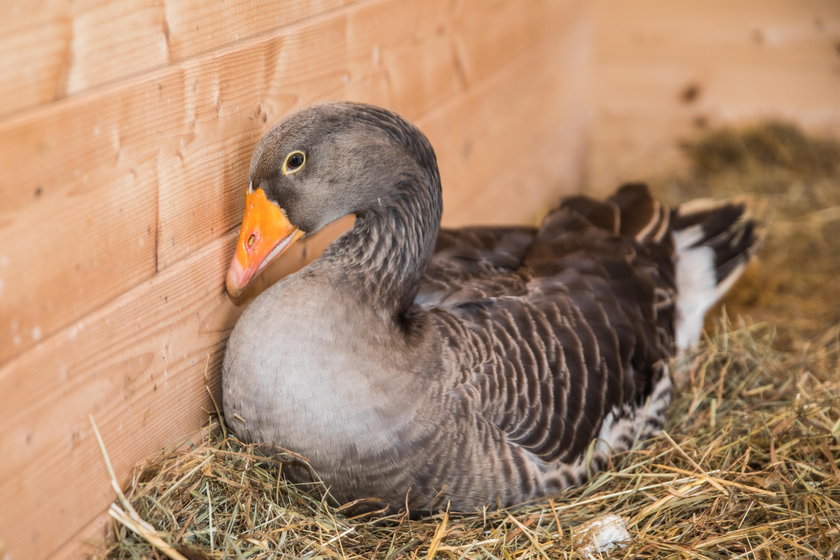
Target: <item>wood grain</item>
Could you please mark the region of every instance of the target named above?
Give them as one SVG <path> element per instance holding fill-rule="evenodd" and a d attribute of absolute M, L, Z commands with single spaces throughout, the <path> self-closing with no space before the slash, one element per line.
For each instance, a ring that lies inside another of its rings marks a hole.
<path fill-rule="evenodd" d="M 66 75 L 66 84 L 60 84 L 59 97 L 88 90 L 94 87 L 152 68 L 163 66 L 170 61 L 167 35 L 168 31 L 162 4 L 159 0 L 136 0 L 116 2 L 97 0 L 88 0 L 72 4 L 68 11 L 71 27 L 70 42 L 67 46 L 67 59 L 62 61 Z"/>
<path fill-rule="evenodd" d="M 349 98 L 391 106 L 411 119 L 445 102 L 491 71 L 521 57 L 522 49 L 551 35 L 574 15 L 574 3 L 539 3 L 529 10 L 488 7 L 459 12 L 446 0 L 404 2 L 381 0 L 352 7 L 177 64 L 0 123 L 0 165 L 18 171 L 0 180 L 0 241 L 3 290 L 15 297 L 3 299 L 0 316 L 9 319 L 0 324 L 0 362 L 18 353 L 158 271 L 167 268 L 237 225 L 250 153 L 267 126 L 288 112 L 323 98 Z M 485 52 L 487 37 L 472 20 L 490 22 L 494 16 L 505 18 L 498 39 L 510 42 L 512 48 Z"/>
<path fill-rule="evenodd" d="M 570 82 L 567 75 L 586 76 L 588 35 L 578 19 L 567 21 L 539 45 L 512 62 L 505 70 L 420 120 L 418 124 L 428 135 L 438 154 L 444 193 L 444 225 L 452 227 L 474 224 L 533 224 L 558 202 L 562 195 L 581 189 L 581 169 L 576 162 L 582 161 L 589 116 L 584 108 L 589 91 L 586 80 Z M 523 83 L 528 83 L 527 92 L 523 91 Z"/>
<path fill-rule="evenodd" d="M 651 178 L 672 171 L 685 164 L 679 144 L 711 126 L 769 118 L 785 118 L 821 133 L 840 134 L 840 4 L 832 0 L 801 2 L 770 0 L 760 3 L 717 0 L 701 4 L 646 0 L 631 5 L 610 0 L 596 2 L 595 45 L 595 118 L 587 170 L 591 189 L 604 192 L 621 181 Z"/>
<path fill-rule="evenodd" d="M 191 139 L 161 162 L 162 176 L 160 193 L 159 266 L 164 269 L 239 223 L 247 181 L 247 168 L 254 146 L 267 128 L 285 114 L 321 99 L 357 97 L 370 99 L 387 90 L 387 74 L 378 66 L 377 49 L 386 50 L 390 44 L 409 44 L 403 32 L 417 28 L 419 49 L 438 23 L 446 20 L 445 12 L 441 13 L 444 3 L 401 3 L 386 1 L 361 5 L 330 18 L 296 26 L 238 46 L 235 50 L 196 60 L 184 66 L 187 84 L 193 84 L 192 95 L 195 100 L 196 121 L 192 124 Z M 451 81 L 441 80 L 437 92 L 444 96 L 455 91 Z M 441 59 L 434 50 L 429 57 L 437 67 L 449 67 L 449 56 Z M 420 101 L 420 96 L 409 90 L 402 105 Z"/>
<path fill-rule="evenodd" d="M 232 236 L 225 237 L 199 252 L 190 259 L 148 281 L 0 369 L 0 394 L 14 396 L 5 403 L 1 427 L 0 452 L 4 458 L 0 468 L 0 503 L 15 505 L 0 509 L 0 524 L 14 558 L 44 558 L 106 507 L 113 497 L 107 482 L 107 474 L 86 416 L 94 415 L 122 484 L 132 465 L 206 422 L 210 406 L 205 384 L 216 390 L 219 376 L 204 377 L 204 371 L 216 372 L 221 358 L 221 342 L 235 315 L 235 308 L 223 294 L 220 282 L 232 251 Z"/>
<path fill-rule="evenodd" d="M 289 0 L 281 2 L 274 0 L 253 0 L 246 2 L 235 0 L 204 2 L 200 0 L 185 1 L 168 1 L 164 3 L 165 16 L 169 37 L 169 53 L 172 61 L 178 61 L 228 45 L 316 16 L 323 16 L 343 6 L 359 2 L 359 0 Z"/>
<path fill-rule="evenodd" d="M 34 240 L 35 249 L 62 253 L 43 263 L 23 249 L 14 248 L 15 262 L 31 268 L 13 287 L 16 293 L 55 274 L 54 290 L 66 294 L 79 289 L 79 302 L 43 289 L 42 300 L 53 302 L 31 316 L 44 331 L 38 343 L 0 365 L 0 388 L 4 409 L 0 427 L 0 504 L 0 539 L 6 541 L 10 558 L 79 557 L 89 549 L 74 537 L 101 534 L 102 513 L 113 498 L 87 418 L 92 413 L 100 427 L 121 483 L 126 481 L 134 465 L 206 423 L 210 403 L 206 387 L 216 392 L 223 343 L 239 310 L 223 294 L 222 283 L 239 217 L 238 191 L 248 153 L 270 119 L 317 99 L 338 96 L 391 105 L 422 125 L 442 153 L 448 223 L 530 220 L 578 176 L 584 112 L 572 111 L 585 96 L 585 82 L 564 75 L 584 76 L 587 37 L 582 2 L 533 4 L 553 24 L 535 24 L 536 16 L 517 18 L 502 5 L 487 5 L 530 36 L 508 52 L 483 52 L 478 31 L 463 30 L 459 18 L 478 17 L 479 3 L 466 13 L 447 3 L 380 1 L 353 6 L 264 35 L 0 122 L 0 158 L 4 169 L 19 168 L 15 181 L 0 183 L 0 247 L 18 247 L 31 217 L 39 218 L 56 231 L 48 240 Z M 298 248 L 270 271 L 275 277 L 301 265 L 328 241 L 328 236 Z M 75 272 L 73 259 L 114 269 Z M 1 299 L 3 315 L 16 304 L 6 291 Z M 125 243 L 139 245 L 145 250 L 136 254 Z M 171 255 L 162 267 L 155 257 Z M 513 153 L 513 164 L 499 166 Z M 106 296 L 87 291 L 94 285 Z M 402 24 L 402 35 L 389 29 Z"/>
<path fill-rule="evenodd" d="M 155 273 L 157 207 L 156 132 L 179 117 L 164 103 L 159 111 L 148 114 L 143 109 L 166 99 L 174 79 L 139 84 L 132 97 L 98 96 L 50 107 L 28 117 L 5 122 L 0 129 L 0 219 L 0 363 L 20 352 Z"/>
<path fill-rule="evenodd" d="M 487 39 L 478 27 L 464 25 L 462 18 L 490 19 L 490 6 L 464 14 L 452 11 L 451 3 L 443 0 L 404 2 L 386 1 L 367 3 L 329 19 L 295 26 L 244 45 L 241 49 L 185 65 L 186 84 L 193 84 L 196 112 L 204 115 L 193 124 L 195 141 L 187 142 L 161 164 L 159 243 L 159 268 L 164 269 L 238 223 L 247 181 L 247 167 L 253 147 L 268 127 L 290 112 L 317 101 L 337 98 L 361 100 L 391 107 L 411 120 L 462 92 L 473 81 L 484 79 L 492 69 L 502 67 L 521 56 L 521 46 L 500 52 L 481 52 Z M 529 10 L 514 10 L 528 17 L 501 12 L 496 17 L 506 17 L 506 31 L 499 39 L 517 38 L 512 44 L 534 45 L 564 25 L 573 13 L 568 4 L 544 3 Z M 554 23 L 535 25 L 540 18 Z"/>
<path fill-rule="evenodd" d="M 0 538 L 6 541 L 13 558 L 44 558 L 61 545 L 60 557 L 75 558 L 91 552 L 89 539 L 103 534 L 103 513 L 114 498 L 98 447 L 90 429 L 88 415 L 95 417 L 121 484 L 125 484 L 133 468 L 166 447 L 173 448 L 205 424 L 213 408 L 209 393 L 219 402 L 219 371 L 225 339 L 246 302 L 270 284 L 263 277 L 238 306 L 223 293 L 223 277 L 232 256 L 235 233 L 229 233 L 180 263 L 130 291 L 0 368 L 0 395 L 4 395 L 4 415 L 0 420 L 0 453 L 5 459 L 0 465 L 0 502 L 15 506 L 0 508 Z M 293 248 L 266 272 L 273 281 L 294 271 L 316 256 L 348 224 L 347 220 Z"/>
<path fill-rule="evenodd" d="M 25 108 L 36 106 L 55 99 L 64 92 L 69 58 L 72 27 L 63 6 L 50 10 L 48 0 L 33 0 L 29 2 L 3 2 L 0 6 L 0 117 Z"/>
<path fill-rule="evenodd" d="M 288 102 L 321 82 L 309 74 L 287 93 L 280 91 L 296 68 L 287 68 L 279 52 L 288 43 L 314 42 L 315 36 L 293 34 L 284 40 L 264 41 L 151 73 L 99 92 L 48 106 L 0 124 L 0 168 L 10 170 L 0 178 L 0 320 L 0 363 L 20 352 L 193 251 L 232 228 L 241 209 L 240 186 L 248 157 L 265 124 L 259 120 L 260 99 L 267 96 L 266 107 L 286 108 Z M 343 83 L 343 77 L 327 63 L 318 68 Z M 315 52 L 320 55 L 340 53 L 341 43 L 335 52 Z M 158 217 L 158 199 L 163 206 Z"/>
<path fill-rule="evenodd" d="M 144 0 L 52 2 L 34 0 L 30 2 L 5 2 L 0 8 L 0 116 L 47 103 L 198 55 L 310 17 L 326 14 L 344 5 L 344 0 L 299 0 L 280 2 L 265 0 L 246 2 L 231 0 L 217 2 Z"/>
<path fill-rule="evenodd" d="M 711 0 L 702 3 L 690 2 L 675 3 L 664 0 L 640 0 L 631 4 L 617 0 L 599 0 L 594 5 L 594 31 L 595 47 L 598 53 L 625 52 L 646 53 L 651 56 L 686 55 L 690 57 L 702 57 L 711 62 L 732 57 L 754 57 L 765 60 L 770 56 L 776 59 L 825 59 L 825 42 L 840 39 L 840 6 L 833 0 L 806 0 L 802 2 L 790 2 L 786 0 L 743 1 Z"/>

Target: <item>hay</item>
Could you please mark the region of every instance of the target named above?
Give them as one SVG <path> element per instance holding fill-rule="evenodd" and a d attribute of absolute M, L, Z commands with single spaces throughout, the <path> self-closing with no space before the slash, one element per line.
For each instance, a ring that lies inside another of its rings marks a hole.
<path fill-rule="evenodd" d="M 693 357 L 689 383 L 675 397 L 665 432 L 643 448 L 615 457 L 610 467 L 585 485 L 557 497 L 508 510 L 479 512 L 469 515 L 444 513 L 416 521 L 398 515 L 349 518 L 321 498 L 324 489 L 295 487 L 277 476 L 287 456 L 265 458 L 226 434 L 222 426 L 210 428 L 201 444 L 160 457 L 135 474 L 125 493 L 140 518 L 185 558 L 599 558 L 593 535 L 601 524 L 624 525 L 631 540 L 619 542 L 603 557 L 652 558 L 825 558 L 840 554 L 840 286 L 840 251 L 835 240 L 840 236 L 840 148 L 830 141 L 810 139 L 790 125 L 772 123 L 741 130 L 718 130 L 687 147 L 695 168 L 689 176 L 660 182 L 673 197 L 747 195 L 767 203 L 767 236 L 761 258 L 727 302 L 728 312 L 716 312 L 703 346 Z M 121 523 L 114 522 L 114 540 L 96 556 L 118 559 L 165 558 L 165 554 Z"/>
<path fill-rule="evenodd" d="M 801 344 L 823 337 L 823 343 L 836 335 L 840 319 L 840 251 L 840 144 L 833 140 L 807 137 L 799 129 L 787 123 L 771 122 L 740 129 L 718 129 L 686 148 L 693 167 L 691 175 L 662 182 L 665 192 L 675 201 L 699 196 L 746 197 L 756 206 L 766 208 L 767 239 L 755 268 L 727 302 L 733 315 L 748 314 L 756 321 L 770 323 L 779 329 L 779 347 L 802 350 Z"/>

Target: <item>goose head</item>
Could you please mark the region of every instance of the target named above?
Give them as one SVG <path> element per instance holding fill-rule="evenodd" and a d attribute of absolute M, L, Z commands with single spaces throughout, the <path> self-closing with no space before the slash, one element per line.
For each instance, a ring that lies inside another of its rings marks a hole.
<path fill-rule="evenodd" d="M 251 161 L 244 216 L 233 258 L 226 277 L 226 288 L 231 296 L 239 296 L 254 277 L 300 238 L 314 234 L 333 221 L 349 214 L 361 217 L 378 214 L 398 204 L 401 199 L 423 196 L 423 190 L 439 199 L 440 183 L 433 149 L 423 134 L 396 114 L 373 106 L 344 102 L 317 105 L 293 114 L 273 127 L 258 144 Z"/>

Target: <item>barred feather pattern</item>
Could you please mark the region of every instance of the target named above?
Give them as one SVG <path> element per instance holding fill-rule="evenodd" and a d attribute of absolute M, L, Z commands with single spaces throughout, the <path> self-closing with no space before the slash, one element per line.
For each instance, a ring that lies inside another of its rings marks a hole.
<path fill-rule="evenodd" d="M 550 214 L 540 228 L 470 228 L 442 231 L 407 314 L 436 393 L 432 403 L 426 400 L 417 418 L 400 429 L 394 439 L 401 442 L 399 455 L 354 458 L 354 474 L 350 475 L 346 466 L 315 465 L 340 502 L 366 495 L 383 497 L 395 508 L 406 504 L 417 513 L 447 506 L 460 511 L 488 504 L 511 505 L 577 484 L 606 465 L 611 453 L 626 449 L 660 429 L 671 392 L 667 361 L 674 353 L 674 255 L 670 235 L 649 235 L 667 230 L 668 213 L 649 210 L 650 220 L 624 235 L 589 220 L 596 201 L 571 200 Z M 421 248 L 418 238 L 402 240 L 415 212 L 399 207 L 363 214 L 355 230 L 329 250 L 324 261 L 345 272 L 344 279 L 373 307 L 385 301 L 402 301 L 403 296 L 389 296 L 408 284 Z M 612 212 L 618 229 L 624 208 L 609 200 L 597 208 L 600 217 Z M 640 199 L 651 200 L 644 186 L 629 186 L 618 193 L 635 190 Z"/>
<path fill-rule="evenodd" d="M 674 295 L 676 291 L 671 237 L 666 234 L 669 214 L 649 205 L 648 220 L 618 236 L 623 208 L 615 201 L 602 202 L 571 200 L 548 216 L 539 230 L 524 228 L 477 228 L 443 232 L 419 293 L 418 303 L 428 309 L 455 362 L 447 366 L 460 374 L 450 390 L 464 422 L 472 415 L 472 423 L 460 429 L 483 437 L 466 443 L 451 471 L 453 481 L 459 469 L 493 473 L 497 479 L 469 481 L 462 489 L 450 484 L 445 498 L 467 507 L 479 504 L 488 486 L 497 489 L 497 500 L 505 506 L 577 484 L 606 464 L 612 452 L 623 450 L 660 429 L 671 392 L 667 364 L 674 351 Z M 626 186 L 614 199 L 636 190 L 636 198 L 652 202 L 643 185 Z M 588 218 L 596 210 L 601 218 L 611 213 L 610 230 Z"/>
<path fill-rule="evenodd" d="M 348 128 L 377 129 L 377 147 L 384 137 L 395 145 L 393 161 L 410 160 L 386 182 L 368 204 L 345 209 L 357 213 L 357 223 L 313 264 L 267 290 L 245 312 L 231 335 L 224 363 L 224 409 L 228 422 L 242 439 L 290 449 L 305 456 L 339 502 L 375 496 L 392 508 L 421 512 L 444 508 L 467 510 L 487 505 L 506 506 L 558 492 L 606 466 L 612 453 L 627 449 L 660 430 L 671 393 L 670 363 L 677 353 L 678 331 L 685 322 L 695 337 L 697 311 L 714 302 L 741 271 L 757 245 L 751 221 L 734 204 L 671 209 L 654 199 L 644 184 L 628 184 L 602 202 L 584 196 L 569 197 L 537 227 L 439 229 L 441 206 L 440 185 L 432 149 L 421 133 L 388 111 L 354 104 L 329 105 L 332 140 L 343 114 Z M 695 280 L 688 264 L 699 255 L 710 263 L 699 286 L 725 287 L 687 300 L 684 289 Z M 306 196 L 319 185 L 312 185 L 279 202 L 293 219 L 318 220 L 304 212 Z M 318 119 L 308 114 L 307 137 L 316 137 Z M 286 473 L 300 480 L 310 478 L 308 471 L 291 468 Z M 300 208 L 287 207 L 300 197 Z"/>

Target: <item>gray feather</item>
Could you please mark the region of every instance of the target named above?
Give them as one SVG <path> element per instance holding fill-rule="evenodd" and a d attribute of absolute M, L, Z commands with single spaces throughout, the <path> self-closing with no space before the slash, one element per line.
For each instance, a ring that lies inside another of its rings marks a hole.
<path fill-rule="evenodd" d="M 248 307 L 231 335 L 224 364 L 224 409 L 230 425 L 242 439 L 290 449 L 306 456 L 339 501 L 376 496 L 397 510 L 407 504 L 415 512 L 447 507 L 460 511 L 486 505 L 509 505 L 559 491 L 607 465 L 609 456 L 660 430 L 671 390 L 668 363 L 676 353 L 677 303 L 680 297 L 674 233 L 701 224 L 707 234 L 696 241 L 719 255 L 724 276 L 731 262 L 744 263 L 756 245 L 749 229 L 741 235 L 711 235 L 712 226 L 724 233 L 742 216 L 722 209 L 703 217 L 672 211 L 654 199 L 644 185 L 627 185 L 603 203 L 584 197 L 571 197 L 547 216 L 539 228 L 470 228 L 439 231 L 441 194 L 434 154 L 423 134 L 391 112 L 363 105 L 343 103 L 317 106 L 288 119 L 269 134 L 255 153 L 251 181 L 285 210 L 294 225 L 318 224 L 337 214 L 356 213 L 356 224 L 312 265 L 272 286 Z M 293 149 L 309 150 L 313 171 L 298 172 L 293 181 L 275 175 L 276 159 Z"/>

